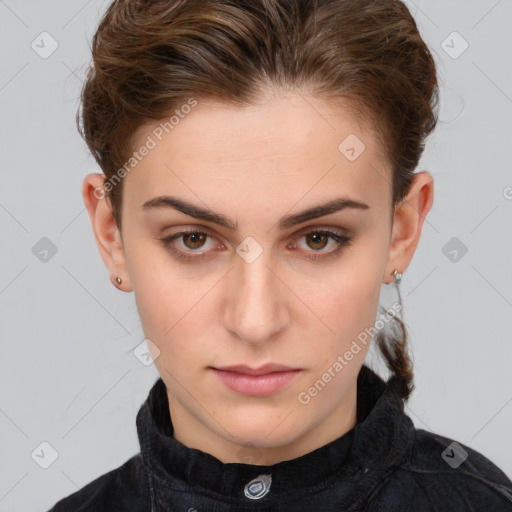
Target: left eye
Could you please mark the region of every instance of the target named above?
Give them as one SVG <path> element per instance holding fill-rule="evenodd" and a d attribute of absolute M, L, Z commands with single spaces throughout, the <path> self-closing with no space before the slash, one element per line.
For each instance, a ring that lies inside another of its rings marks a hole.
<path fill-rule="evenodd" d="M 327 258 L 336 256 L 342 249 L 348 247 L 353 239 L 350 236 L 329 230 L 316 230 L 312 230 L 297 237 L 297 240 L 304 238 L 307 247 L 315 249 L 312 251 L 305 251 L 312 254 L 308 257 L 313 260 L 321 258 Z M 328 246 L 329 239 L 333 240 L 335 248 L 330 251 L 326 251 L 320 250 Z"/>
<path fill-rule="evenodd" d="M 209 235 L 207 233 L 197 232 L 185 232 L 178 234 L 179 238 L 183 238 L 183 242 L 186 247 L 192 249 L 201 249 L 204 242 Z M 191 242 L 191 247 L 189 247 L 185 241 Z"/>
<path fill-rule="evenodd" d="M 201 258 L 204 254 L 202 253 L 196 256 L 189 255 L 200 250 L 205 250 L 205 245 L 208 238 L 214 238 L 210 233 L 197 230 L 190 230 L 176 233 L 160 239 L 164 246 L 174 254 L 180 258 L 189 261 Z M 347 246 L 351 241 L 351 237 L 340 233 L 328 230 L 312 230 L 297 237 L 293 241 L 305 239 L 306 246 L 313 250 L 309 252 L 306 248 L 304 252 L 319 253 L 319 255 L 312 254 L 311 258 L 314 259 L 321 257 L 326 257 L 337 254 L 342 248 Z M 335 247 L 332 251 L 322 251 L 328 245 L 329 240 L 333 240 Z M 178 248 L 176 242 L 181 239 L 182 248 Z"/>
<path fill-rule="evenodd" d="M 328 245 L 330 239 L 335 241 L 333 242 L 338 242 L 341 237 L 336 234 L 337 233 L 322 231 L 313 231 L 299 237 L 299 240 L 304 238 L 308 246 L 316 251 L 323 249 Z"/>

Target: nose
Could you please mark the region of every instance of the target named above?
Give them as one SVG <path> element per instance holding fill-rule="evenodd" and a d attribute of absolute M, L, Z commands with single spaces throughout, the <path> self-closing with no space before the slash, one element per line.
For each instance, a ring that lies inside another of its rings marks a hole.
<path fill-rule="evenodd" d="M 235 268 L 227 275 L 227 282 L 226 301 L 224 315 L 224 324 L 226 329 L 247 343 L 260 344 L 271 339 L 279 332 L 285 329 L 289 324 L 290 315 L 286 301 L 287 296 L 293 295 L 286 286 L 285 281 L 271 266 L 271 262 L 267 252 L 264 251 L 255 261 L 249 263 L 240 258 L 235 264 Z"/>

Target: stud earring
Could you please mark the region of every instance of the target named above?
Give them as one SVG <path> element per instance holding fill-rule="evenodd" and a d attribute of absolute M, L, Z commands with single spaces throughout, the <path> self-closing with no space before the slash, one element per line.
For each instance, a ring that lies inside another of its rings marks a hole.
<path fill-rule="evenodd" d="M 394 277 L 394 282 L 399 285 L 402 279 L 402 273 L 395 269 L 393 273 Z"/>
<path fill-rule="evenodd" d="M 116 280 L 117 284 L 121 285 L 120 284 L 122 283 L 122 279 L 119 277 L 117 277 Z"/>

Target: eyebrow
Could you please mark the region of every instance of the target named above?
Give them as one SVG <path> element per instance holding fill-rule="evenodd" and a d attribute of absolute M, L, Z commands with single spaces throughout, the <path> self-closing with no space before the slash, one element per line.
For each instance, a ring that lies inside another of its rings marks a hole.
<path fill-rule="evenodd" d="M 238 223 L 220 213 L 217 213 L 207 208 L 203 208 L 176 197 L 164 195 L 156 197 L 144 203 L 142 207 L 146 211 L 154 209 L 167 208 L 172 208 L 192 217 L 220 225 L 232 231 L 238 230 Z M 366 210 L 370 208 L 366 203 L 345 197 L 341 197 L 332 200 L 324 204 L 317 205 L 304 210 L 298 213 L 287 215 L 281 218 L 277 225 L 279 229 L 284 230 L 312 219 L 328 215 L 349 208 L 353 209 Z"/>

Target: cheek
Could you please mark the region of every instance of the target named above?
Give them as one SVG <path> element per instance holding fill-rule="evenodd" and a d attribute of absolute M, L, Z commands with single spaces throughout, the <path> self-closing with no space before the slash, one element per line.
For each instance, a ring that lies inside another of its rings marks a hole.
<path fill-rule="evenodd" d="M 354 250 L 350 255 L 328 273 L 315 280 L 304 280 L 304 295 L 307 299 L 307 304 L 314 304 L 319 316 L 329 319 L 335 324 L 339 326 L 353 323 L 360 319 L 364 318 L 376 311 L 380 296 L 385 261 L 383 257 L 376 258 L 370 251 L 365 253 L 360 250 Z M 373 254 L 378 254 L 375 250 Z"/>
<path fill-rule="evenodd" d="M 210 344 L 213 330 L 211 305 L 214 298 L 213 289 L 219 276 L 213 275 L 198 282 L 187 275 L 182 274 L 172 262 L 162 260 L 160 256 L 148 254 L 147 258 L 133 257 L 130 274 L 133 284 L 136 303 L 145 337 L 152 341 L 161 352 L 155 363 L 160 372 L 165 369 L 174 374 L 178 373 L 182 367 L 194 367 L 198 361 L 198 353 L 204 351 L 205 343 Z"/>
<path fill-rule="evenodd" d="M 331 291 L 317 296 L 311 308 L 322 321 L 324 336 L 323 335 L 325 352 L 332 356 L 333 353 L 337 354 L 348 348 L 354 340 L 357 340 L 359 336 L 374 325 L 376 317 L 380 293 L 380 282 L 370 278 L 365 279 L 355 279 L 348 281 L 332 283 L 333 287 Z M 311 330 L 311 323 L 309 329 Z"/>
<path fill-rule="evenodd" d="M 191 283 L 184 280 L 170 279 L 168 275 L 166 279 L 154 280 L 152 276 L 148 276 L 146 280 L 139 281 L 135 295 L 137 306 L 143 327 L 147 336 L 151 335 L 162 343 L 168 344 L 172 340 L 181 339 L 190 343 L 199 332 L 204 322 L 202 318 L 202 308 L 205 294 L 202 287 L 191 288 Z"/>
<path fill-rule="evenodd" d="M 173 327 L 192 305 L 190 302 L 194 300 L 196 294 L 190 281 L 180 275 L 179 269 L 166 252 L 159 247 L 155 241 L 142 234 L 132 236 L 128 233 L 125 238 L 126 262 L 137 305 L 138 311 L 147 337 L 153 336 L 158 339 L 163 339 L 164 335 L 171 329 L 168 335 L 172 335 Z"/>
<path fill-rule="evenodd" d="M 307 332 L 311 332 L 313 323 L 321 330 L 326 357 L 331 357 L 349 347 L 354 340 L 367 338 L 366 331 L 374 326 L 380 297 L 385 260 L 382 253 L 375 248 L 368 247 L 367 252 L 361 249 L 355 250 L 332 271 L 327 278 L 303 281 L 303 294 L 305 302 L 314 313 L 315 319 L 310 315 L 304 315 L 302 328 Z M 366 340 L 369 343 L 371 337 Z"/>

